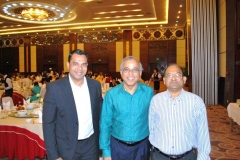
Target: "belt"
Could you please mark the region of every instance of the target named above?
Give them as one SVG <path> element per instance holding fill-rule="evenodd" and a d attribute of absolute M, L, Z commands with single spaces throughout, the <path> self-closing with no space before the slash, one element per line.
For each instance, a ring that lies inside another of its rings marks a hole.
<path fill-rule="evenodd" d="M 155 146 L 154 149 L 164 156 L 170 159 L 176 160 L 174 159 L 180 159 L 184 157 L 190 153 L 193 149 L 190 150 L 182 154 L 178 155 L 169 155 L 162 152 L 157 148 Z"/>
<path fill-rule="evenodd" d="M 135 142 L 128 142 L 120 140 L 114 137 L 113 136 L 114 139 L 123 144 L 127 146 L 134 146 L 140 143 L 146 139 L 149 137 L 147 137 L 139 141 Z"/>

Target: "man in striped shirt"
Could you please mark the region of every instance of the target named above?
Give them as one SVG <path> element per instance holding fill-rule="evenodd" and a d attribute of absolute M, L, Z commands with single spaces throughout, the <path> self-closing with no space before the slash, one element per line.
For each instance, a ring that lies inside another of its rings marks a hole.
<path fill-rule="evenodd" d="M 202 99 L 198 96 L 192 93 L 188 92 L 183 89 L 183 85 L 186 83 L 186 78 L 183 74 L 181 67 L 175 64 L 171 64 L 166 70 L 165 75 L 163 79 L 164 83 L 167 87 L 167 91 L 158 94 L 153 97 L 151 101 L 149 112 L 149 127 L 150 131 L 149 140 L 152 145 L 151 156 L 151 160 L 179 159 L 190 160 L 210 160 L 209 154 L 211 150 L 207 118 L 206 107 Z"/>

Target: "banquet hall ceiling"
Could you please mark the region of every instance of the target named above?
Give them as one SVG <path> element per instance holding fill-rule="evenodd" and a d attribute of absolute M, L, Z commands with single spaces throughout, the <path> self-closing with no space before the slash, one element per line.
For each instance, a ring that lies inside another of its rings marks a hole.
<path fill-rule="evenodd" d="M 0 37 L 13 36 L 22 36 L 29 35 L 35 36 L 36 34 L 40 35 L 53 34 L 64 34 L 97 31 L 106 31 L 139 29 L 154 28 L 169 28 L 184 27 L 186 24 L 186 4 L 185 0 L 50 0 L 38 0 L 34 1 L 30 0 L 26 1 L 8 0 L 1 0 L 0 3 L 1 10 L 0 11 Z M 48 16 L 41 19 L 27 18 L 22 11 L 31 8 L 36 8 L 44 10 Z"/>

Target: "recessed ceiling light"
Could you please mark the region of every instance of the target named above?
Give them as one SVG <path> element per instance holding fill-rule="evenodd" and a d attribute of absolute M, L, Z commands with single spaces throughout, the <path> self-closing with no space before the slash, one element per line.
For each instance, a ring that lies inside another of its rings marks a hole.
<path fill-rule="evenodd" d="M 55 21 L 59 22 L 64 21 L 69 21 L 73 19 L 77 16 L 75 12 L 71 12 L 71 17 L 66 17 L 64 20 L 59 18 L 64 18 L 66 11 L 63 9 L 49 4 L 41 3 L 38 2 L 38 3 L 33 2 L 29 3 L 17 2 L 17 1 L 13 3 L 8 2 L 2 7 L 5 14 L 10 16 L 17 21 L 22 21 L 26 22 L 27 21 L 31 21 L 31 23 L 41 23 L 49 21 Z M 38 12 L 39 9 L 42 12 Z M 30 15 L 27 17 L 25 16 Z"/>

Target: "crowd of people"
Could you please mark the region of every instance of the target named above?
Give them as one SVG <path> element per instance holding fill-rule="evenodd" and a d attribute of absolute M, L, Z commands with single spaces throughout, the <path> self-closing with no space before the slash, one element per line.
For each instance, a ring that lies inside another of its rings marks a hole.
<path fill-rule="evenodd" d="M 120 65 L 120 75 L 122 79 L 122 83 L 116 84 L 115 79 L 110 80 L 114 88 L 107 91 L 103 99 L 102 94 L 102 83 L 107 82 L 102 73 L 89 76 L 88 65 L 88 54 L 82 50 L 76 49 L 69 53 L 67 66 L 70 72 L 67 76 L 47 85 L 47 91 L 44 99 L 43 114 L 43 131 L 45 144 L 47 152 L 47 158 L 51 160 L 55 159 L 60 160 L 65 159 L 98 160 L 100 155 L 106 160 L 167 160 L 172 159 L 197 160 L 210 160 L 209 154 L 211 150 L 206 108 L 202 99 L 198 96 L 183 89 L 183 87 L 186 82 L 186 78 L 183 74 L 181 67 L 176 64 L 172 64 L 167 67 L 164 75 L 153 75 L 153 79 L 158 82 L 161 77 L 167 88 L 166 91 L 154 94 L 154 90 L 159 90 L 159 87 L 154 88 L 138 81 L 141 77 L 143 68 L 141 62 L 136 58 L 132 56 L 128 56 L 123 59 Z"/>
<path fill-rule="evenodd" d="M 0 82 L 1 84 L 4 88 L 5 93 L 4 94 L 5 97 L 11 97 L 13 96 L 13 92 L 14 88 L 16 91 L 23 91 L 30 90 L 30 91 L 26 98 L 27 99 L 29 98 L 31 103 L 32 102 L 38 100 L 39 100 L 39 93 L 40 95 L 42 89 L 45 88 L 46 88 L 46 84 L 49 82 L 52 82 L 58 79 L 66 76 L 66 72 L 65 74 L 64 72 L 59 75 L 56 71 L 55 73 L 51 68 L 49 68 L 49 72 L 45 71 L 41 73 L 33 74 L 24 73 L 0 74 Z"/>

